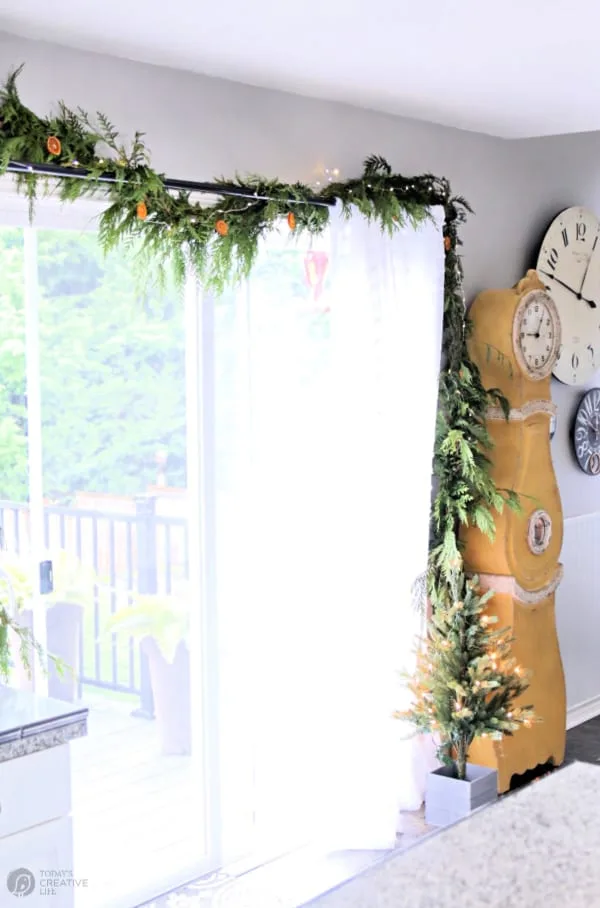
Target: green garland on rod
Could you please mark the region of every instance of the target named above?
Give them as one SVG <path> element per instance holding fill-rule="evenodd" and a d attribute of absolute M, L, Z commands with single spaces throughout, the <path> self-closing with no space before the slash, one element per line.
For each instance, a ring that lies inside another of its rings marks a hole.
<path fill-rule="evenodd" d="M 145 272 L 164 273 L 165 266 L 173 266 L 177 280 L 183 281 L 187 262 L 192 264 L 200 280 L 217 291 L 251 273 L 261 238 L 285 218 L 294 233 L 320 234 L 328 224 L 330 208 L 313 204 L 308 200 L 336 201 L 348 215 L 355 209 L 390 233 L 407 224 L 417 226 L 430 216 L 432 206 L 444 206 L 445 281 L 443 340 L 444 361 L 439 384 L 439 410 L 434 459 L 437 488 L 432 511 L 432 537 L 428 590 L 434 606 L 451 598 L 452 580 L 461 570 L 460 527 L 474 524 L 492 538 L 494 533 L 494 511 L 501 511 L 506 501 L 515 506 L 515 495 L 497 490 L 491 475 L 488 453 L 492 444 L 484 422 L 489 401 L 509 407 L 498 391 L 483 388 L 478 370 L 467 350 L 468 324 L 463 295 L 458 230 L 470 209 L 465 199 L 452 196 L 448 181 L 428 174 L 409 178 L 393 173 L 388 162 L 377 156 L 367 158 L 361 178 L 327 184 L 316 196 L 312 187 L 300 183 L 286 184 L 256 176 L 217 181 L 221 186 L 238 186 L 249 198 L 223 197 L 211 206 L 196 203 L 187 192 L 172 193 L 165 188 L 163 175 L 153 170 L 141 132 L 127 148 L 109 119 L 99 112 L 93 121 L 82 109 L 73 110 L 60 102 L 53 117 L 40 118 L 23 104 L 16 89 L 19 70 L 11 73 L 0 90 L 0 176 L 6 172 L 10 161 L 33 165 L 46 163 L 83 168 L 88 172 L 79 179 L 54 179 L 24 171 L 15 176 L 18 189 L 29 197 L 31 210 L 40 194 L 51 192 L 65 202 L 101 193 L 108 203 L 99 221 L 99 240 L 107 252 L 123 242 L 134 245 Z M 100 182 L 101 175 L 112 175 L 113 183 Z"/>

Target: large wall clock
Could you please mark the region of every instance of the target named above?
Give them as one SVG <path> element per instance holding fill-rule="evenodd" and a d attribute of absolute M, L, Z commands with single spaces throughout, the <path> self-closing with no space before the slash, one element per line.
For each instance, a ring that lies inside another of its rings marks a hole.
<path fill-rule="evenodd" d="M 553 368 L 554 376 L 567 385 L 580 385 L 586 383 L 600 367 L 600 222 L 593 213 L 582 207 L 572 207 L 564 211 L 554 219 L 545 236 L 538 256 L 537 273 L 552 296 L 559 312 L 562 329 L 562 348 Z"/>
<path fill-rule="evenodd" d="M 573 430 L 573 443 L 576 457 L 579 465 L 586 474 L 595 476 L 600 474 L 600 388 L 594 388 L 585 394 L 578 407 Z"/>

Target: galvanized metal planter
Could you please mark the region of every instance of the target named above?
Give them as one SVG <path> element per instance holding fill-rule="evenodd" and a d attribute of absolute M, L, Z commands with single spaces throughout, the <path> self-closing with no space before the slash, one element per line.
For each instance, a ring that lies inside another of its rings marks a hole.
<path fill-rule="evenodd" d="M 466 780 L 460 780 L 456 778 L 454 767 L 441 767 L 430 773 L 427 778 L 425 805 L 425 818 L 428 825 L 447 826 L 467 816 L 473 811 L 496 800 L 498 796 L 498 775 L 497 770 L 473 764 L 467 764 Z"/>

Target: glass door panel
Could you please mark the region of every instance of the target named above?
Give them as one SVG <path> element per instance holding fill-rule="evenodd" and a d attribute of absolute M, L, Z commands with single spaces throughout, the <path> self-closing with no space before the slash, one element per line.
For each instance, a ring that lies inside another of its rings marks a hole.
<path fill-rule="evenodd" d="M 9 609 L 15 605 L 20 608 L 22 621 L 31 627 L 32 613 L 30 605 L 31 581 L 29 563 L 23 563 L 18 554 L 27 549 L 30 534 L 28 431 L 26 333 L 27 335 L 24 277 L 24 232 L 17 226 L 0 225 L 0 309 L 2 329 L 0 342 L 0 482 L 0 567 L 2 574 L 0 588 L 3 602 Z M 21 665 L 14 665 L 11 672 L 11 683 L 25 689 L 33 690 L 33 681 Z M 16 603 L 11 602 L 10 589 L 14 592 Z"/>
<path fill-rule="evenodd" d="M 208 823 L 208 782 L 205 757 L 205 692 L 197 679 L 202 677 L 199 562 L 198 458 L 188 454 L 200 450 L 196 417 L 199 389 L 189 365 L 198 359 L 198 334 L 191 330 L 184 295 L 173 290 L 164 297 L 137 293 L 131 278 L 131 264 L 123 253 L 104 258 L 93 230 L 73 229 L 58 215 L 40 230 L 4 228 L 0 233 L 0 299 L 10 318 L 0 355 L 13 369 L 3 366 L 4 397 L 0 396 L 0 452 L 10 469 L 3 468 L 1 519 L 6 563 L 10 558 L 35 574 L 40 556 L 53 560 L 55 589 L 39 601 L 33 588 L 30 597 L 50 650 L 75 671 L 61 675 L 51 666 L 47 684 L 49 696 L 90 706 L 89 736 L 72 744 L 75 860 L 76 874 L 89 880 L 80 908 L 127 908 L 211 869 L 216 859 Z M 28 334 L 29 354 L 36 357 L 36 369 L 25 370 L 24 312 L 29 305 L 35 331 Z M 27 399 L 34 400 L 39 397 L 37 434 L 27 422 Z M 27 475 L 27 442 L 41 468 Z M 12 683 L 28 684 L 17 671 Z M 198 303 L 193 288 L 187 306 Z M 36 690 L 45 688 L 37 672 Z"/>
<path fill-rule="evenodd" d="M 328 394 L 331 353 L 328 299 L 307 278 L 308 265 L 316 258 L 327 270 L 328 238 L 325 234 L 314 251 L 299 243 L 291 248 L 284 234 L 280 242 L 275 235 L 264 246 L 247 285 L 214 301 L 214 358 L 217 615 L 219 619 L 221 762 L 223 781 L 223 840 L 226 855 L 267 859 L 309 841 L 316 817 L 307 815 L 310 798 L 306 797 L 315 779 L 314 766 L 319 758 L 318 742 L 305 734 L 307 706 L 319 697 L 316 666 L 306 667 L 304 638 L 320 633 L 312 618 L 318 614 L 319 578 L 330 547 L 322 517 L 329 473 L 325 467 L 331 410 Z"/>

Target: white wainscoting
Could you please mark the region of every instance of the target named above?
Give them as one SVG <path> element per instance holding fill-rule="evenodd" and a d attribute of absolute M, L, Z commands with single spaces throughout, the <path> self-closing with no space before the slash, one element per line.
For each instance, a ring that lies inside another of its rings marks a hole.
<path fill-rule="evenodd" d="M 564 577 L 557 591 L 557 624 L 567 689 L 567 728 L 572 727 L 600 714 L 600 513 L 565 519 L 564 538 L 561 560 L 564 566 Z"/>

